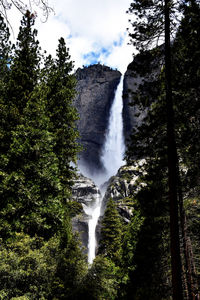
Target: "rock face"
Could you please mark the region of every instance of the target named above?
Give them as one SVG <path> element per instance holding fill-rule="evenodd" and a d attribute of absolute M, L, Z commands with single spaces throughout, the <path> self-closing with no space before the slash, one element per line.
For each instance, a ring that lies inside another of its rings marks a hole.
<path fill-rule="evenodd" d="M 160 74 L 161 67 L 163 63 L 163 57 L 162 46 L 156 50 L 158 50 L 157 55 L 152 55 L 156 53 L 154 53 L 149 51 L 142 54 L 137 55 L 132 62 L 128 65 L 127 70 L 124 76 L 123 103 L 124 101 L 123 112 L 124 132 L 126 143 L 127 143 L 129 138 L 132 131 L 138 124 L 140 125 L 146 115 L 146 110 L 142 110 L 140 106 L 134 102 L 134 106 L 130 106 L 134 99 L 136 99 L 138 92 L 139 94 L 140 85 L 143 85 L 142 88 L 143 93 L 148 99 L 150 103 L 151 99 L 147 89 L 156 89 L 156 84 L 153 84 Z"/>
<path fill-rule="evenodd" d="M 81 137 L 81 142 L 84 148 L 80 155 L 80 160 L 89 168 L 90 174 L 96 173 L 102 166 L 100 159 L 101 151 L 105 138 L 105 134 L 108 123 L 109 113 L 112 102 L 114 98 L 115 91 L 120 80 L 121 73 L 108 67 L 98 64 L 78 69 L 76 73 L 77 82 L 77 90 L 78 94 L 75 100 L 75 106 L 77 109 L 80 116 L 77 126 Z"/>
<path fill-rule="evenodd" d="M 78 178 L 75 182 L 73 186 L 72 193 L 72 199 L 77 202 L 81 204 L 83 207 L 92 204 L 100 194 L 100 192 L 98 188 L 91 179 L 88 178 L 80 174 Z M 83 208 L 81 213 L 72 218 L 72 224 L 73 232 L 78 232 L 83 246 L 85 248 L 84 251 L 86 254 L 88 251 L 88 224 L 89 216 L 85 213 Z"/>
<path fill-rule="evenodd" d="M 139 177 L 138 176 L 138 166 L 142 166 L 145 162 L 145 160 L 141 160 L 134 166 L 128 166 L 126 165 L 120 168 L 116 176 L 111 177 L 108 183 L 108 186 L 105 194 L 103 200 L 103 205 L 102 210 L 105 210 L 106 204 L 110 197 L 111 198 L 117 203 L 117 208 L 120 214 L 126 223 L 130 221 L 132 214 L 132 202 L 131 198 L 143 185 L 144 187 L 144 183 L 138 181 Z"/>
<path fill-rule="evenodd" d="M 92 178 L 102 172 L 103 167 L 100 158 L 105 139 L 105 135 L 108 123 L 110 108 L 114 99 L 115 92 L 121 76 L 121 73 L 108 67 L 97 64 L 77 70 L 76 74 L 77 82 L 77 96 L 75 100 L 75 105 L 80 116 L 77 126 L 80 133 L 80 141 L 84 148 L 80 155 L 81 170 L 84 172 L 83 166 L 86 166 L 88 176 Z M 128 140 L 132 130 L 144 121 L 147 111 L 143 108 L 135 101 L 134 106 L 129 105 L 132 101 L 134 96 L 136 97 L 140 90 L 140 86 L 145 83 L 147 88 L 142 87 L 145 94 L 151 104 L 151 99 L 148 98 L 149 87 L 160 74 L 161 58 L 156 58 L 149 52 L 136 56 L 134 60 L 128 67 L 124 77 L 123 96 L 123 118 L 125 139 Z M 103 201 L 103 205 L 101 215 L 102 216 L 108 200 L 111 196 L 116 201 L 119 213 L 127 224 L 132 216 L 132 210 L 131 199 L 142 183 L 137 183 L 137 167 L 129 166 L 125 166 L 120 168 L 116 176 L 112 177 L 107 184 L 107 189 Z M 81 175 L 75 183 L 73 190 L 73 199 L 84 206 L 95 201 L 99 195 L 98 189 L 92 181 Z M 87 251 L 88 239 L 88 220 L 89 216 L 84 212 L 75 216 L 72 221 L 74 231 L 79 231 L 81 240 Z M 98 241 L 100 236 L 100 221 L 96 231 Z"/>

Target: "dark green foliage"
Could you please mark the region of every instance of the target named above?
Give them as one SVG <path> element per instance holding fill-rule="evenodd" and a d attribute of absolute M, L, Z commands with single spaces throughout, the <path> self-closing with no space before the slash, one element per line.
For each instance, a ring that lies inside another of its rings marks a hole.
<path fill-rule="evenodd" d="M 2 129 L 1 175 L 2 183 L 0 187 L 1 203 L 1 233 L 5 238 L 17 231 L 23 231 L 32 235 L 36 234 L 48 238 L 56 233 L 62 223 L 64 214 L 67 209 L 66 203 L 69 201 L 74 169 L 70 164 L 76 162 L 76 155 L 79 148 L 76 142 L 78 134 L 75 128 L 75 122 L 77 115 L 72 103 L 75 92 L 75 80 L 73 75 L 69 74 L 73 66 L 63 39 L 61 38 L 59 43 L 56 60 L 49 60 L 50 67 L 46 71 L 39 69 L 40 56 L 38 43 L 35 39 L 37 32 L 33 29 L 34 21 L 33 15 L 27 12 L 22 21 L 18 37 L 18 41 L 12 58 L 7 85 L 7 92 L 2 102 L 2 114 L 4 122 Z"/>
<path fill-rule="evenodd" d="M 37 237 L 31 238 L 27 235 L 21 233 L 16 235 L 15 241 L 8 242 L 5 244 L 1 243 L 0 252 L 0 295 L 1 299 L 10 299 L 13 297 L 28 297 L 25 299 L 78 299 L 72 295 L 77 295 L 77 289 L 86 272 L 86 263 L 76 238 L 72 236 L 64 248 L 60 248 L 60 241 L 59 237 L 53 237 L 47 241 L 45 241 L 41 238 Z"/>
<path fill-rule="evenodd" d="M 21 114 L 30 94 L 33 90 L 36 84 L 38 79 L 40 58 L 39 51 L 39 42 L 36 40 L 37 32 L 36 30 L 32 28 L 34 24 L 34 16 L 28 11 L 27 11 L 21 22 L 21 24 L 18 36 L 17 43 L 15 47 L 10 68 L 10 73 L 8 85 L 8 95 L 7 95 L 9 103 L 15 106 L 17 113 Z"/>
<path fill-rule="evenodd" d="M 53 136 L 48 130 L 48 119 L 45 115 L 45 102 L 43 98 L 45 94 L 45 87 L 38 87 L 32 94 L 24 109 L 23 120 L 22 124 L 18 125 L 12 133 L 11 145 L 7 155 L 8 162 L 6 167 L 11 171 L 3 176 L 1 198 L 4 205 L 1 209 L 1 236 L 8 236 L 13 232 L 21 230 L 32 235 L 36 233 L 46 238 L 53 235 L 58 229 L 59 224 L 61 224 L 63 217 L 63 208 L 60 199 L 59 193 L 60 187 L 58 163 L 58 159 L 53 151 L 54 141 Z"/>
<path fill-rule="evenodd" d="M 101 231 L 101 238 L 99 246 L 99 253 L 104 255 L 105 257 L 109 258 L 114 262 L 119 265 L 121 257 L 122 232 L 122 224 L 121 217 L 120 217 L 115 204 L 111 197 L 108 201 L 107 205 L 101 225 L 102 226 Z"/>
<path fill-rule="evenodd" d="M 50 119 L 50 129 L 54 132 L 55 142 L 54 151 L 58 157 L 59 163 L 60 176 L 62 184 L 63 194 L 64 197 L 68 185 L 71 185 L 74 174 L 74 168 L 71 163 L 76 163 L 77 154 L 80 149 L 77 143 L 78 133 L 75 126 L 75 122 L 78 118 L 77 112 L 73 104 L 73 99 L 75 95 L 75 88 L 76 82 L 75 77 L 71 73 L 73 66 L 72 62 L 70 60 L 69 49 L 67 49 L 63 38 L 60 38 L 57 53 L 57 58 L 55 61 L 50 57 L 47 58 L 45 68 L 46 76 L 46 83 L 48 87 L 48 92 L 47 97 L 49 100 L 47 104 L 47 112 Z"/>
<path fill-rule="evenodd" d="M 200 198 L 198 197 L 193 197 L 195 198 L 190 198 L 186 200 L 185 206 L 186 214 L 188 222 L 188 231 L 191 242 L 190 246 L 192 251 L 193 251 L 194 256 L 194 260 L 196 268 L 195 273 L 197 278 L 198 286 L 200 286 L 200 249 L 200 237 L 199 233 L 200 227 Z"/>
<path fill-rule="evenodd" d="M 116 299 L 119 286 L 117 281 L 119 269 L 110 259 L 106 258 L 103 256 L 97 256 L 92 265 L 89 269 L 87 274 L 83 282 L 82 288 L 80 291 L 79 297 L 76 299 L 99 300 L 105 300 L 109 299 L 113 300 Z"/>
<path fill-rule="evenodd" d="M 127 152 L 127 158 L 129 163 L 134 163 L 135 158 L 140 159 L 146 157 L 146 163 L 145 170 L 147 174 L 143 179 L 147 186 L 140 191 L 135 196 L 136 201 L 139 205 L 139 214 L 145 218 L 144 222 L 139 231 L 129 230 L 125 240 L 127 244 L 125 248 L 125 261 L 131 258 L 129 277 L 129 299 L 165 299 L 170 297 L 170 273 L 167 266 L 168 262 L 168 218 L 168 208 L 166 204 L 167 194 L 167 184 L 166 118 L 164 102 L 164 91 L 163 70 L 160 68 L 160 75 L 155 71 L 159 64 L 159 60 L 151 58 L 151 53 L 158 53 L 160 49 L 162 59 L 162 47 L 149 52 L 142 52 L 141 57 L 147 57 L 147 66 L 145 70 L 145 61 L 135 61 L 136 65 L 131 66 L 138 73 L 146 76 L 146 80 L 141 85 L 138 90 L 138 94 L 134 99 L 134 104 L 138 105 L 143 113 L 145 109 L 147 114 L 142 123 L 133 133 L 130 146 Z M 177 148 L 179 157 L 180 169 L 180 176 L 183 183 L 183 196 L 186 202 L 190 195 L 198 199 L 199 191 L 199 141 L 199 107 L 198 103 L 199 95 L 199 50 L 199 40 L 196 35 L 199 31 L 199 6 L 196 1 L 192 1 L 184 6 L 184 17 L 182 21 L 172 48 L 173 70 L 172 90 L 174 99 L 175 119 L 175 125 L 177 140 Z M 128 255 L 128 245 L 133 251 L 132 258 Z M 131 245 L 129 234 L 133 236 L 134 243 Z M 149 81 L 153 69 L 154 80 Z M 150 68 L 150 77 L 145 75 L 145 71 L 148 73 Z M 198 255 L 195 252 L 194 261 Z M 193 290 L 197 293 L 197 287 Z M 195 242 L 193 245 L 196 250 Z M 153 62 L 154 68 L 151 67 Z M 154 251 L 155 255 L 151 255 Z"/>
<path fill-rule="evenodd" d="M 6 100 L 6 95 L 7 83 L 9 72 L 8 64 L 9 64 L 10 43 L 9 42 L 9 31 L 4 22 L 4 20 L 0 14 L 0 182 L 5 158 L 4 154 L 7 149 L 8 132 L 7 134 L 8 128 L 9 115 L 10 107 Z"/>
<path fill-rule="evenodd" d="M 200 151 L 199 147 L 200 131 L 200 113 L 199 104 L 200 90 L 199 86 L 200 74 L 200 54 L 199 52 L 200 42 L 199 38 L 200 30 L 199 20 L 200 16 L 200 7 L 193 0 L 191 6 L 185 6 L 184 17 L 181 23 L 173 48 L 175 53 L 173 66 L 174 78 L 174 97 L 176 100 L 176 117 L 178 144 L 180 155 L 185 166 L 189 168 L 187 176 L 187 186 L 195 190 L 199 183 L 199 177 Z"/>
<path fill-rule="evenodd" d="M 86 272 L 86 259 L 83 254 L 77 237 L 73 235 L 69 217 L 80 211 L 80 206 L 74 204 L 71 199 L 72 180 L 75 174 L 74 169 L 70 164 L 76 162 L 76 155 L 79 148 L 76 142 L 77 133 L 74 123 L 78 116 L 73 106 L 73 98 L 75 94 L 75 83 L 74 76 L 70 74 L 73 66 L 63 39 L 59 39 L 58 56 L 56 60 L 49 59 L 49 69 L 40 70 L 40 62 L 39 43 L 35 40 L 37 32 L 32 28 L 34 24 L 34 16 L 27 12 L 23 18 L 21 25 L 17 44 L 11 53 L 8 39 L 9 35 L 2 19 L 0 19 L 1 49 L 0 63 L 5 72 L 0 71 L 0 111 L 1 117 L 0 144 L 0 225 L 1 243 L 0 254 L 1 258 L 0 267 L 0 299 L 18 298 L 25 299 L 73 299 Z"/>
<path fill-rule="evenodd" d="M 9 33 L 9 29 L 7 28 L 3 18 L 0 13 L 0 80 L 1 84 L 4 80 L 5 82 L 6 75 L 8 71 L 9 57 L 10 46 L 9 39 L 10 34 Z"/>
<path fill-rule="evenodd" d="M 56 299 L 79 299 L 79 291 L 83 281 L 86 274 L 87 268 L 86 257 L 84 256 L 80 246 L 81 246 L 77 236 L 73 236 L 71 228 L 70 219 L 66 217 L 62 227 L 59 246 L 58 250 L 59 256 L 57 257 L 56 268 L 54 276 L 55 276 L 54 281 L 52 285 L 52 293 Z"/>
<path fill-rule="evenodd" d="M 19 233 L 14 242 L 8 242 L 4 244 L 1 239 L 0 254 L 0 299 L 11 299 L 13 297 L 18 297 L 22 296 L 27 297 L 24 299 L 48 299 L 51 294 L 51 287 L 56 269 L 56 264 L 58 255 L 58 239 L 54 238 L 45 243 L 42 239 L 38 237 L 30 238 L 30 236 Z"/>
<path fill-rule="evenodd" d="M 128 266 L 128 287 L 125 288 L 127 297 L 127 299 L 165 299 L 169 293 L 169 288 L 167 284 L 169 268 L 168 265 L 168 247 L 167 238 L 169 233 L 168 230 L 168 225 L 166 201 L 165 180 L 163 176 L 164 175 L 160 169 L 160 165 L 154 165 L 148 168 L 148 175 L 143 176 L 143 181 L 146 185 L 137 193 L 134 207 L 133 216 L 126 235 L 123 247 L 123 260 L 125 271 Z"/>
<path fill-rule="evenodd" d="M 36 31 L 31 29 L 35 22 L 28 11 L 26 15 L 23 19 L 18 38 L 18 43 L 11 64 L 7 86 L 7 93 L 4 100 L 5 108 L 7 113 L 5 121 L 6 133 L 2 142 L 2 158 L 1 162 L 2 168 L 2 183 L 0 187 L 1 203 L 1 224 L 0 229 L 2 237 L 7 238 L 17 231 L 23 231 L 32 235 L 36 233 L 47 238 L 53 235 L 58 229 L 63 217 L 63 208 L 59 196 L 60 185 L 58 159 L 53 150 L 55 143 L 53 134 L 49 132 L 49 125 L 50 121 L 46 115 L 46 103 L 47 87 L 38 83 L 39 77 L 39 65 L 38 42 L 35 41 Z"/>

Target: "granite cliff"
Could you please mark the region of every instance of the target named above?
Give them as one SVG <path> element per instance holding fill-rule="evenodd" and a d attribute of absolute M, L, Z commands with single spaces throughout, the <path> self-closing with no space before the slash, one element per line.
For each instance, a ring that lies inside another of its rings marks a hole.
<path fill-rule="evenodd" d="M 100 159 L 102 148 L 104 144 L 110 109 L 113 102 L 116 89 L 121 77 L 121 73 L 108 67 L 97 64 L 77 70 L 76 74 L 77 82 L 77 96 L 75 100 L 75 105 L 78 111 L 80 118 L 77 124 L 80 135 L 80 141 L 85 149 L 80 154 L 80 162 L 86 167 L 92 179 L 99 172 L 103 173 L 103 167 Z M 137 128 L 137 125 L 141 123 L 146 115 L 146 111 L 139 106 L 136 100 L 133 107 L 129 105 L 133 100 L 133 96 L 137 97 L 141 85 L 144 83 L 149 86 L 160 73 L 160 64 L 161 60 L 155 59 L 151 54 L 147 53 L 136 57 L 128 67 L 124 76 L 123 91 L 123 115 L 124 135 L 127 142 L 133 128 Z M 119 169 L 117 174 L 111 177 L 108 182 L 101 187 L 105 195 L 102 201 L 102 208 L 101 215 L 103 215 L 108 199 L 111 198 L 116 202 L 119 213 L 126 224 L 130 221 L 132 214 L 132 208 L 131 199 L 143 183 L 138 181 L 137 163 L 135 166 L 124 166 Z M 91 205 L 99 197 L 100 193 L 97 187 L 92 180 L 81 175 L 75 183 L 73 190 L 73 199 L 82 205 Z M 72 219 L 73 230 L 80 232 L 81 241 L 87 250 L 88 244 L 88 226 L 89 216 L 83 211 L 77 215 Z M 100 237 L 101 220 L 101 216 L 96 231 L 97 243 Z M 143 163 L 141 160 L 138 164 Z M 80 170 L 84 171 L 84 167 Z"/>
<path fill-rule="evenodd" d="M 120 80 L 121 74 L 120 72 L 99 64 L 88 66 L 76 71 L 77 85 L 77 96 L 75 100 L 75 105 L 78 111 L 80 118 L 77 124 L 80 135 L 80 141 L 84 148 L 84 149 L 80 154 L 80 161 L 87 166 L 91 174 L 98 172 L 102 167 L 100 159 L 101 150 L 105 139 L 105 134 L 108 123 L 109 112 L 114 96 L 116 88 Z"/>
<path fill-rule="evenodd" d="M 160 75 L 161 70 L 163 62 L 163 55 L 162 46 L 151 51 L 145 52 L 136 56 L 132 62 L 128 65 L 127 70 L 124 75 L 124 79 L 123 100 L 124 104 L 123 109 L 124 134 L 127 145 L 127 143 L 133 128 L 136 128 L 138 124 L 140 125 L 146 115 L 146 110 L 143 110 L 140 105 L 136 103 L 135 99 L 137 99 L 138 94 L 142 93 L 151 103 L 152 94 L 156 93 L 156 81 Z M 154 91 L 154 93 L 149 94 L 149 90 Z M 134 100 L 134 105 L 129 105 L 133 103 Z"/>

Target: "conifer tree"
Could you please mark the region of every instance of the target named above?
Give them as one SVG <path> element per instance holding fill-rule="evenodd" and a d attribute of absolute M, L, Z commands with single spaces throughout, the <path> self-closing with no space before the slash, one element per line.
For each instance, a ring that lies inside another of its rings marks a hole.
<path fill-rule="evenodd" d="M 75 77 L 71 73 L 74 65 L 70 59 L 69 50 L 66 46 L 64 39 L 62 37 L 59 41 L 56 60 L 54 60 L 50 57 L 47 58 L 45 68 L 47 72 L 45 76 L 46 83 L 49 89 L 47 97 L 48 98 L 47 111 L 51 124 L 51 130 L 54 134 L 55 142 L 54 151 L 58 158 L 59 162 L 60 177 L 61 179 L 63 195 L 63 199 L 67 200 L 69 189 L 67 189 L 71 186 L 74 175 L 74 169 L 73 164 L 76 164 L 77 154 L 80 149 L 77 142 L 78 133 L 75 122 L 78 117 L 77 112 L 72 103 L 76 93 L 75 89 L 76 83 Z"/>
<path fill-rule="evenodd" d="M 117 277 L 119 270 L 112 261 L 104 256 L 98 255 L 95 259 L 92 265 L 88 270 L 88 272 L 85 277 L 80 291 L 78 299 L 96 300 L 97 299 L 112 299 L 110 300 L 118 299 L 117 294 L 119 286 L 117 281 Z"/>
<path fill-rule="evenodd" d="M 116 205 L 112 199 L 111 197 L 108 201 L 104 216 L 102 222 L 101 234 L 101 238 L 99 246 L 99 253 L 104 255 L 105 257 L 109 258 L 118 265 L 120 262 L 121 256 L 122 234 L 122 222 L 120 218 L 119 214 L 117 210 Z"/>
<path fill-rule="evenodd" d="M 10 108 L 6 100 L 6 94 L 7 84 L 9 73 L 9 68 L 8 66 L 10 62 L 9 59 L 10 54 L 11 50 L 11 46 L 9 40 L 9 36 L 10 36 L 8 28 L 7 28 L 3 18 L 0 14 L 0 165 L 0 169 L 3 170 L 4 159 L 5 157 L 5 153 L 7 149 L 6 144 L 7 146 L 7 138 L 8 130 L 7 126 L 9 122 L 9 114 Z"/>
<path fill-rule="evenodd" d="M 7 155 L 8 161 L 8 165 L 12 164 L 12 169 L 9 173 L 5 173 L 2 184 L 2 190 L 1 199 L 4 204 L 1 210 L 1 235 L 6 237 L 11 233 L 17 231 L 22 231 L 32 235 L 36 234 L 48 238 L 58 231 L 58 229 L 63 219 L 63 209 L 59 195 L 60 184 L 59 179 L 58 159 L 53 151 L 54 143 L 53 135 L 48 130 L 49 121 L 45 114 L 45 88 L 41 85 L 33 91 L 31 96 L 24 109 L 23 122 L 17 125 L 14 131 L 12 131 L 11 144 Z"/>
<path fill-rule="evenodd" d="M 36 85 L 39 77 L 39 64 L 40 60 L 39 49 L 39 44 L 36 40 L 37 31 L 33 29 L 34 21 L 34 17 L 28 10 L 22 19 L 16 44 L 12 52 L 12 57 L 10 54 L 10 60 L 9 77 L 6 86 L 6 90 L 5 101 L 9 108 L 8 114 L 6 146 L 5 152 L 9 149 L 10 143 L 11 131 L 15 129 L 16 126 L 22 122 L 21 117 L 23 115 L 23 111 L 29 98 L 31 93 Z"/>
<path fill-rule="evenodd" d="M 66 203 L 69 199 L 73 169 L 70 164 L 76 161 L 76 154 L 78 150 L 76 143 L 77 133 L 74 122 L 78 117 L 72 105 L 73 97 L 75 93 L 75 81 L 73 76 L 69 74 L 72 69 L 72 64 L 69 60 L 68 52 L 62 39 L 59 48 L 58 60 L 49 59 L 49 68 L 46 73 L 39 69 L 40 56 L 38 42 L 34 40 L 37 32 L 31 29 L 34 23 L 33 17 L 28 11 L 23 19 L 16 47 L 8 69 L 8 82 L 6 83 L 0 71 L 0 88 L 5 89 L 5 93 L 0 95 L 0 105 L 2 117 L 1 132 L 1 151 L 0 188 L 0 215 L 1 255 L 7 252 L 5 244 L 9 245 L 7 249 L 14 249 L 5 259 L 0 269 L 1 273 L 2 295 L 6 297 L 23 296 L 34 297 L 44 297 L 64 299 L 74 299 L 79 285 L 86 270 L 86 260 L 79 245 L 78 238 L 73 235 L 68 210 Z M 8 273 L 4 269 L 9 263 L 10 256 L 15 255 L 15 248 L 20 249 L 20 253 L 12 263 Z M 40 264 L 46 267 L 49 278 L 41 271 Z M 22 266 L 17 265 L 17 272 L 14 263 L 23 260 Z M 21 247 L 21 240 L 28 241 L 27 245 Z M 13 291 L 8 289 L 13 280 Z M 42 287 L 36 288 L 37 282 L 41 282 Z M 33 254 L 33 259 L 29 257 L 31 250 Z M 44 252 L 49 253 L 46 260 Z M 52 241 L 55 247 L 52 251 Z M 28 270 L 24 270 L 28 264 Z M 21 282 L 27 282 L 26 286 Z"/>
<path fill-rule="evenodd" d="M 10 50 L 10 46 L 9 39 L 10 35 L 9 30 L 6 25 L 3 18 L 0 13 L 0 80 L 2 80 L 4 78 L 8 71 L 8 67 Z"/>
<path fill-rule="evenodd" d="M 189 3 L 183 5 L 184 11 L 182 20 L 172 49 L 173 51 L 173 66 L 174 78 L 173 85 L 176 89 L 175 97 L 176 113 L 177 143 L 179 155 L 181 158 L 181 163 L 188 168 L 187 175 L 180 171 L 180 176 L 183 183 L 178 185 L 181 192 L 179 197 L 183 248 L 185 267 L 187 271 L 185 277 L 186 287 L 186 291 L 188 299 L 193 299 L 198 290 L 195 262 L 195 258 L 192 251 L 190 238 L 188 234 L 187 225 L 188 220 L 184 208 L 184 198 L 189 196 L 198 197 L 199 193 L 199 171 L 200 159 L 198 141 L 200 137 L 199 114 L 200 114 L 198 102 L 200 93 L 199 88 L 199 72 L 200 68 L 199 51 L 199 40 L 197 37 L 200 32 L 199 20 L 200 14 L 200 7 L 197 1 L 189 1 Z M 180 111 L 180 106 L 184 111 L 184 113 Z"/>
<path fill-rule="evenodd" d="M 40 56 L 39 53 L 39 42 L 36 40 L 37 32 L 33 27 L 34 23 L 34 15 L 27 11 L 21 22 L 16 47 L 14 51 L 14 56 L 12 59 L 10 76 L 10 80 L 8 84 L 8 95 L 9 101 L 14 103 L 20 115 L 22 113 L 27 101 L 27 98 L 34 88 L 38 80 Z"/>
<path fill-rule="evenodd" d="M 178 181 L 178 164 L 174 125 L 174 115 L 172 91 L 171 60 L 171 49 L 170 40 L 172 28 L 172 23 L 171 18 L 172 12 L 174 12 L 175 1 L 166 0 L 162 1 L 157 0 L 153 1 L 146 0 L 148 1 L 135 0 L 131 5 L 129 12 L 131 13 L 135 13 L 136 19 L 133 23 L 133 33 L 129 35 L 133 38 L 133 43 L 143 51 L 156 43 L 154 42 L 160 40 L 161 35 L 164 35 L 164 46 L 165 68 L 165 93 L 166 101 L 165 100 L 166 109 L 167 139 L 168 171 L 169 198 L 170 216 L 170 229 L 171 251 L 172 273 L 173 299 L 183 299 L 181 269 L 180 243 L 179 238 L 179 226 L 178 203 L 177 189 Z"/>

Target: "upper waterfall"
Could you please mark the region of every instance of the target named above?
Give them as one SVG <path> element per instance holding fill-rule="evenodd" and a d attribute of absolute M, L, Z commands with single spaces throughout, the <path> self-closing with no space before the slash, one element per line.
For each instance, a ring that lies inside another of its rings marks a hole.
<path fill-rule="evenodd" d="M 105 181 L 107 181 L 111 176 L 115 175 L 118 170 L 124 163 L 123 158 L 125 150 L 125 147 L 123 131 L 123 120 L 122 116 L 123 104 L 122 96 L 123 90 L 123 82 L 124 76 L 121 77 L 119 84 L 116 89 L 115 96 L 110 112 L 108 128 L 107 127 L 105 142 L 102 151 L 101 160 L 105 169 Z"/>

